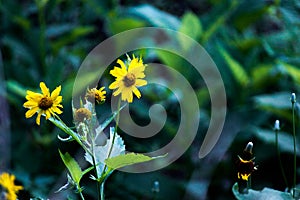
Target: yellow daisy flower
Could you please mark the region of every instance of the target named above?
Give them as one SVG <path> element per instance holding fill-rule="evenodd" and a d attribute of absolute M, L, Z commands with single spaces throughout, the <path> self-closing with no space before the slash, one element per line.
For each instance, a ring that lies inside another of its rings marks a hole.
<path fill-rule="evenodd" d="M 106 92 L 104 89 L 105 89 L 105 87 L 101 87 L 99 90 L 96 88 L 88 89 L 85 97 L 88 101 L 93 102 L 95 99 L 98 104 L 99 104 L 104 102 L 106 98 L 105 96 Z"/>
<path fill-rule="evenodd" d="M 113 70 L 110 71 L 110 74 L 116 78 L 114 82 L 110 84 L 109 89 L 117 89 L 113 93 L 114 96 L 118 96 L 121 92 L 121 99 L 130 103 L 133 101 L 133 92 L 139 99 L 141 96 L 141 94 L 137 87 L 146 85 L 148 81 L 141 79 L 145 77 L 144 71 L 146 66 L 141 58 L 136 58 L 133 54 L 133 59 L 128 58 L 128 68 L 122 60 L 118 59 L 117 62 L 121 67 L 122 68 L 118 67 L 115 66 Z"/>
<path fill-rule="evenodd" d="M 42 94 L 33 92 L 28 90 L 27 91 L 26 99 L 29 100 L 23 104 L 24 107 L 30 109 L 25 113 L 26 118 L 30 118 L 31 117 L 36 113 L 38 113 L 38 115 L 36 119 L 36 123 L 40 126 L 40 119 L 41 115 L 45 115 L 47 120 L 48 119 L 53 115 L 55 115 L 55 113 L 60 114 L 63 112 L 59 109 L 64 107 L 60 104 L 62 101 L 62 96 L 58 96 L 61 90 L 61 86 L 57 87 L 50 95 L 49 89 L 46 86 L 44 82 L 40 82 L 40 89 L 41 87 Z"/>
<path fill-rule="evenodd" d="M 5 189 L 7 193 L 6 194 L 6 199 L 9 200 L 16 200 L 17 198 L 16 192 L 17 194 L 18 192 L 18 191 L 23 189 L 23 186 L 19 186 L 14 184 L 15 177 L 14 175 L 10 175 L 7 173 L 2 173 L 0 176 L 0 185 Z"/>

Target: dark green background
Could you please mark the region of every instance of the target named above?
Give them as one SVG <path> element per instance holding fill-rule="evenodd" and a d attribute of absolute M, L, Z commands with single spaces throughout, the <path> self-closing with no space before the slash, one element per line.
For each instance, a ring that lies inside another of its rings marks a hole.
<path fill-rule="evenodd" d="M 91 0 L 73 1 L 69 0 L 29 1 L 1 1 L 0 2 L 0 48 L 2 56 L 1 103 L 2 110 L 0 135 L 2 139 L 11 134 L 11 146 L 8 142 L 2 146 L 0 158 L 4 161 L 1 171 L 8 170 L 16 175 L 18 183 L 23 185 L 26 189 L 20 193 L 20 199 L 25 199 L 30 196 L 46 198 L 66 182 L 66 172 L 58 153 L 58 148 L 71 153 L 85 168 L 82 151 L 76 143 L 61 143 L 56 136 L 63 133 L 43 118 L 41 126 L 37 126 L 34 119 L 25 119 L 26 110 L 23 106 L 26 89 L 38 90 L 39 81 L 44 81 L 51 90 L 62 84 L 62 89 L 64 112 L 61 117 L 68 125 L 72 126 L 71 99 L 74 79 L 82 61 L 93 48 L 105 39 L 117 33 L 134 28 L 150 26 L 168 28 L 181 31 L 196 40 L 205 48 L 217 65 L 224 81 L 227 97 L 228 110 L 225 126 L 221 137 L 214 150 L 203 160 L 198 159 L 198 152 L 210 120 L 210 102 L 208 92 L 201 77 L 195 76 L 192 69 L 182 58 L 162 53 L 136 52 L 142 54 L 145 62 L 156 62 L 175 67 L 190 81 L 198 97 L 201 113 L 198 134 L 193 144 L 181 158 L 167 167 L 155 172 L 140 174 L 114 173 L 106 183 L 106 199 L 155 199 L 151 190 L 153 182 L 159 180 L 160 190 L 156 199 L 233 199 L 231 188 L 237 178 L 234 163 L 248 141 L 254 142 L 254 152 L 259 169 L 252 177 L 252 187 L 259 190 L 266 186 L 283 191 L 285 187 L 278 163 L 275 145 L 275 136 L 272 130 L 276 119 L 281 120 L 282 128 L 279 137 L 283 163 L 287 173 L 289 183 L 292 183 L 292 154 L 293 153 L 290 93 L 299 93 L 300 73 L 300 35 L 300 1 L 288 0 L 223 1 L 219 0 L 177 1 L 166 0 L 140 1 L 125 0 L 121 1 L 103 1 Z M 146 140 L 132 138 L 124 134 L 122 136 L 128 149 L 137 152 L 146 152 L 164 145 L 173 138 L 179 123 L 179 108 L 172 91 L 156 86 L 142 88 L 143 99 L 132 104 L 131 109 L 138 124 L 145 124 L 149 123 L 148 110 L 153 103 L 160 103 L 165 106 L 168 113 L 167 123 L 159 135 Z M 95 187 L 87 175 L 83 180 L 84 191 L 90 200 L 96 197 Z M 98 107 L 99 116 L 102 120 L 109 116 L 109 102 Z M 78 198 L 71 190 L 54 195 L 63 195 L 59 198 Z M 101 85 L 108 86 L 113 79 L 107 73 L 101 81 Z M 297 122 L 296 126 L 299 131 L 299 107 L 297 103 L 296 108 Z M 108 97 L 112 94 L 108 90 Z"/>

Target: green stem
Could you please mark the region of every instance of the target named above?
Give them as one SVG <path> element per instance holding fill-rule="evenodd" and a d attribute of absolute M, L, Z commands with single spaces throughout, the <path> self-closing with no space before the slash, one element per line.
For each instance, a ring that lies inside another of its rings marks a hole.
<path fill-rule="evenodd" d="M 112 145 L 111 147 L 107 158 L 109 158 L 111 154 L 113 147 L 117 131 L 119 121 L 120 113 L 121 112 L 118 112 L 116 118 L 116 123 L 113 136 Z M 117 110 L 118 111 L 120 110 L 121 100 L 121 98 L 119 98 Z"/>
<path fill-rule="evenodd" d="M 85 199 L 81 190 L 82 189 L 79 189 L 79 193 L 82 200 L 86 200 Z M 79 188 L 80 188 L 80 187 L 79 186 Z"/>
<path fill-rule="evenodd" d="M 247 192 L 250 188 L 251 190 L 251 175 L 248 179 L 247 184 Z"/>
<path fill-rule="evenodd" d="M 101 184 L 101 190 L 100 188 L 101 193 L 100 191 L 101 195 L 101 200 L 104 200 L 105 198 L 104 193 L 104 189 L 105 179 Z"/>
<path fill-rule="evenodd" d="M 293 180 L 293 188 L 294 192 L 293 193 L 293 198 L 295 194 L 296 180 L 296 135 L 295 122 L 294 109 L 295 111 L 295 106 L 294 104 L 296 103 L 292 103 L 292 112 L 293 128 L 293 137 L 294 153 L 294 172 L 293 177 L 294 175 Z"/>
<path fill-rule="evenodd" d="M 50 121 L 56 126 L 66 133 L 67 134 L 71 136 L 83 149 L 91 155 L 92 155 L 92 154 L 81 141 L 77 134 L 78 133 L 76 133 L 71 129 L 60 119 L 58 115 L 54 115 L 54 117 L 49 118 L 49 122 Z"/>
<path fill-rule="evenodd" d="M 107 157 L 108 159 L 111 155 L 111 151 L 112 152 L 115 140 L 116 135 L 119 122 L 120 112 L 121 98 L 119 98 L 117 110 L 118 112 L 116 118 L 116 123 L 114 131 L 112 140 L 112 144 Z M 101 184 L 101 200 L 104 200 L 104 183 L 106 179 L 104 177 L 104 179 Z M 101 179 L 105 173 L 105 172 L 107 168 L 107 166 L 105 165 L 101 174 Z"/>
<path fill-rule="evenodd" d="M 95 160 L 95 155 L 94 146 L 95 148 L 94 139 L 92 142 L 92 154 L 93 152 L 92 158 L 94 169 L 95 175 L 97 179 L 99 178 L 98 175 L 97 168 L 96 164 L 97 165 L 96 161 Z M 97 181 L 97 194 L 98 200 L 102 199 L 101 198 L 101 195 L 100 197 L 101 193 L 100 190 L 101 190 L 99 181 Z"/>
<path fill-rule="evenodd" d="M 288 184 L 287 180 L 283 167 L 280 154 L 280 151 L 278 143 L 278 130 L 275 130 L 275 140 L 277 152 L 279 161 L 279 163 L 282 175 L 283 175 L 284 181 L 286 185 L 287 189 L 288 188 Z"/>

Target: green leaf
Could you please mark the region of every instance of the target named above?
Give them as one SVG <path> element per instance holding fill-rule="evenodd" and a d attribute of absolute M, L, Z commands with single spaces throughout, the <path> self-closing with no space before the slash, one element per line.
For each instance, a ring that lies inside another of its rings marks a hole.
<path fill-rule="evenodd" d="M 206 43 L 217 30 L 224 25 L 225 22 L 229 17 L 232 11 L 239 5 L 239 1 L 235 0 L 233 2 L 232 0 L 230 5 L 222 15 L 218 16 L 218 17 L 214 22 L 210 23 L 210 26 L 203 32 L 201 40 L 202 43 Z"/>
<path fill-rule="evenodd" d="M 79 185 L 80 179 L 81 179 L 83 174 L 81 169 L 80 167 L 74 158 L 72 158 L 68 152 L 64 154 L 63 155 L 59 149 L 59 153 L 65 165 L 68 169 L 72 178 L 77 185 Z"/>
<path fill-rule="evenodd" d="M 232 191 L 234 195 L 237 200 L 263 200 L 267 199 L 278 200 L 293 200 L 293 199 L 290 193 L 283 192 L 269 188 L 265 188 L 261 191 L 258 191 L 250 189 L 249 190 L 247 194 L 243 194 L 239 193 L 239 190 L 238 183 L 235 183 L 232 188 Z"/>
<path fill-rule="evenodd" d="M 261 107 L 272 107 L 278 109 L 289 109 L 291 108 L 291 104 L 290 97 L 291 93 L 285 92 L 277 92 L 279 93 L 267 94 L 259 95 L 254 97 L 254 100 L 257 105 Z"/>
<path fill-rule="evenodd" d="M 293 139 L 292 134 L 287 133 L 285 132 L 279 131 L 278 136 L 278 143 L 280 150 L 280 151 L 285 152 L 292 153 L 294 152 L 293 145 Z M 253 133 L 254 131 L 255 136 L 267 144 L 274 144 L 274 149 L 275 147 L 275 132 L 271 130 L 267 130 L 258 128 L 254 128 Z M 297 154 L 300 155 L 299 148 L 299 147 L 297 144 L 296 151 L 297 149 Z"/>
<path fill-rule="evenodd" d="M 50 117 L 49 120 L 50 121 L 59 128 L 63 131 L 70 136 L 72 136 L 73 139 L 86 150 L 85 146 L 82 143 L 79 137 L 76 132 L 75 132 L 65 124 L 63 123 L 59 120 L 53 117 Z"/>
<path fill-rule="evenodd" d="M 192 12 L 188 12 L 183 16 L 180 28 L 179 27 L 179 32 L 183 33 L 196 40 L 199 38 L 202 33 L 202 25 L 200 21 L 197 16 L 193 13 Z M 192 44 L 189 44 L 187 40 L 183 37 L 181 37 L 179 36 L 178 40 L 179 38 L 180 43 L 185 50 L 189 49 Z"/>
<path fill-rule="evenodd" d="M 288 73 L 293 79 L 297 84 L 300 84 L 300 69 L 298 67 L 291 65 L 287 63 L 281 62 L 278 63 L 280 64 L 285 68 Z"/>
<path fill-rule="evenodd" d="M 17 95 L 21 97 L 25 97 L 26 95 L 26 89 L 19 83 L 13 80 L 8 80 L 6 83 L 7 90 L 11 92 L 16 94 Z"/>
<path fill-rule="evenodd" d="M 105 164 L 110 168 L 115 169 L 121 168 L 130 165 L 145 162 L 155 159 L 163 157 L 163 156 L 154 157 L 150 157 L 142 154 L 134 153 L 127 153 L 129 154 L 125 154 L 110 158 L 109 158 L 105 160 Z"/>
<path fill-rule="evenodd" d="M 234 59 L 231 56 L 226 50 L 219 45 L 218 48 L 219 52 L 220 52 L 224 59 L 231 71 L 234 77 L 238 83 L 242 86 L 247 86 L 250 80 L 246 72 L 243 68 L 243 66 Z"/>
<path fill-rule="evenodd" d="M 82 176 L 83 176 L 88 173 L 95 168 L 93 167 L 95 166 L 92 166 L 86 169 L 82 172 Z"/>
<path fill-rule="evenodd" d="M 66 36 L 61 37 L 54 42 L 52 42 L 52 48 L 53 48 L 55 52 L 57 52 L 62 48 L 68 44 L 73 43 L 71 42 L 75 42 L 81 37 L 89 34 L 94 31 L 95 31 L 95 27 L 91 26 L 80 26 L 75 28 L 67 34 L 64 35 Z"/>
<path fill-rule="evenodd" d="M 124 31 L 134 29 L 134 28 L 145 27 L 146 25 L 146 24 L 143 20 L 135 19 L 137 18 L 127 17 L 115 17 L 117 18 L 112 18 L 109 20 L 108 21 L 107 26 L 110 31 L 112 34 L 116 34 Z"/>
<path fill-rule="evenodd" d="M 235 16 L 233 23 L 237 28 L 238 30 L 242 31 L 246 29 L 248 27 L 261 19 L 269 10 L 269 5 L 267 5 L 262 1 L 258 1 L 258 2 L 252 5 L 249 5 L 249 3 L 244 3 L 244 5 L 240 6 L 244 8 L 242 10 L 241 8 L 239 15 L 237 16 Z"/>
<path fill-rule="evenodd" d="M 178 28 L 180 24 L 180 22 L 178 18 L 166 12 L 164 12 L 150 5 L 146 4 L 135 7 L 132 7 L 126 10 L 125 13 L 125 14 L 129 14 L 135 16 L 136 16 L 146 21 L 152 25 L 157 27 L 168 28 L 175 30 L 178 30 Z"/>
<path fill-rule="evenodd" d="M 261 109 L 272 113 L 277 116 L 282 117 L 286 119 L 291 121 L 292 119 L 291 109 L 292 107 L 290 99 L 291 93 L 287 92 L 278 92 L 278 93 L 259 95 L 254 97 L 254 100 L 257 106 Z M 300 114 L 299 110 L 300 106 L 298 102 L 295 103 L 296 110 L 295 114 L 299 116 L 300 116 Z"/>
<path fill-rule="evenodd" d="M 270 81 L 271 71 L 273 66 L 270 64 L 260 64 L 257 66 L 252 68 L 251 75 L 252 84 L 254 88 L 258 88 L 264 86 L 265 86 L 266 82 L 267 79 L 269 83 Z"/>

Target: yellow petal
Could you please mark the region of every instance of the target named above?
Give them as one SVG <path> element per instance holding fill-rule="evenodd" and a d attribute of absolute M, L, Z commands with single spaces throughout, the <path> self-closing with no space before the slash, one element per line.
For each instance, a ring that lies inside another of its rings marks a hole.
<path fill-rule="evenodd" d="M 50 110 L 54 113 L 60 114 L 63 112 L 57 107 L 52 107 Z"/>
<path fill-rule="evenodd" d="M 27 94 L 25 98 L 28 100 L 33 100 L 38 101 L 44 96 L 42 94 L 33 92 L 29 90 L 27 90 L 26 94 L 27 92 Z"/>
<path fill-rule="evenodd" d="M 123 82 L 119 81 L 116 81 L 114 82 L 107 87 L 112 90 L 118 88 L 119 86 L 120 88 Z"/>
<path fill-rule="evenodd" d="M 50 109 L 46 110 L 44 112 L 46 116 L 47 121 L 51 116 L 51 114 Z"/>
<path fill-rule="evenodd" d="M 126 100 L 130 103 L 132 102 L 133 98 L 132 90 L 130 88 L 124 87 L 124 88 L 121 95 L 121 99 L 124 101 L 126 101 Z"/>
<path fill-rule="evenodd" d="M 41 115 L 42 112 L 39 112 L 37 118 L 36 117 L 36 122 L 39 126 L 40 125 L 40 121 Z"/>
<path fill-rule="evenodd" d="M 28 101 L 24 103 L 23 106 L 23 107 L 28 108 L 37 107 L 38 106 L 38 102 L 32 101 Z"/>
<path fill-rule="evenodd" d="M 140 67 L 144 66 L 143 65 L 143 63 L 141 62 L 139 62 L 138 58 L 134 58 L 130 63 L 128 68 L 128 72 L 130 72 L 134 69 Z"/>
<path fill-rule="evenodd" d="M 115 89 L 119 87 L 120 83 L 120 81 L 116 81 L 114 82 L 109 85 L 109 89 Z"/>
<path fill-rule="evenodd" d="M 59 94 L 61 91 L 61 86 L 60 86 L 56 87 L 56 89 L 51 93 L 51 97 L 52 99 L 56 99 L 59 95 Z"/>
<path fill-rule="evenodd" d="M 114 76 L 114 77 L 121 78 L 127 74 L 127 73 L 126 69 L 123 69 L 118 67 L 114 67 L 114 69 L 110 71 L 110 74 Z"/>
<path fill-rule="evenodd" d="M 139 90 L 135 87 L 134 87 L 133 92 L 137 97 L 138 98 L 142 97 L 141 96 L 141 94 Z"/>
<path fill-rule="evenodd" d="M 117 62 L 121 67 L 123 71 L 124 70 L 127 71 L 126 68 L 125 64 L 122 60 L 118 59 Z"/>
<path fill-rule="evenodd" d="M 106 87 L 102 87 L 98 90 L 101 92 L 104 91 L 102 92 L 107 92 L 102 90 L 106 89 L 104 88 Z"/>
<path fill-rule="evenodd" d="M 138 79 L 137 79 L 135 83 L 135 86 L 139 86 L 137 87 L 147 85 L 147 81 L 146 80 Z"/>
<path fill-rule="evenodd" d="M 113 92 L 114 97 L 115 96 L 119 95 L 122 91 L 123 90 L 119 87 L 116 91 Z"/>
<path fill-rule="evenodd" d="M 40 87 L 42 91 L 43 95 L 48 96 L 50 96 L 50 94 L 49 90 L 46 86 L 44 82 L 40 82 Z"/>
<path fill-rule="evenodd" d="M 35 108 L 32 108 L 25 113 L 25 117 L 28 118 L 32 117 L 39 109 L 38 107 L 33 107 Z"/>
<path fill-rule="evenodd" d="M 57 96 L 54 100 L 53 98 L 53 103 L 56 105 L 60 104 L 62 101 L 62 96 Z"/>
<path fill-rule="evenodd" d="M 138 66 L 140 67 L 133 68 L 130 70 L 127 71 L 134 74 L 136 78 L 144 78 L 145 76 L 144 72 L 145 68 L 145 66 Z"/>

